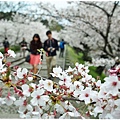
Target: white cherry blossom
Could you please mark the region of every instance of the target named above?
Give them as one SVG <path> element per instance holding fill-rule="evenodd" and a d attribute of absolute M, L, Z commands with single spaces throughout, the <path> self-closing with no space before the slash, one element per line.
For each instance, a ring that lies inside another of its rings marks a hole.
<path fill-rule="evenodd" d="M 43 95 L 45 91 L 42 89 L 41 89 L 34 91 L 31 95 L 32 99 L 31 100 L 31 104 L 34 106 L 40 105 L 41 106 L 45 106 L 47 101 L 49 100 L 49 96 L 47 95 Z"/>
<path fill-rule="evenodd" d="M 113 95 L 114 96 L 118 94 L 120 92 L 118 91 L 120 87 L 120 81 L 119 81 L 117 76 L 110 76 L 105 78 L 105 83 L 104 84 L 108 92 L 107 91 L 107 95 L 108 93 Z"/>
<path fill-rule="evenodd" d="M 72 112 L 66 112 L 58 119 L 70 119 L 71 117 L 75 117 L 74 113 Z"/>
<path fill-rule="evenodd" d="M 15 52 L 14 51 L 9 49 L 8 52 L 9 56 L 15 58 L 16 56 Z"/>
<path fill-rule="evenodd" d="M 25 68 L 21 69 L 23 68 L 18 68 L 17 71 L 17 77 L 21 79 L 23 79 L 26 74 L 27 76 L 28 70 Z"/>
<path fill-rule="evenodd" d="M 63 114 L 65 112 L 63 107 L 65 107 L 58 104 L 55 104 L 54 108 L 55 108 L 58 113 Z"/>
<path fill-rule="evenodd" d="M 32 114 L 31 112 L 27 112 L 26 114 L 22 112 L 18 111 L 20 115 L 19 114 L 20 118 L 25 119 L 30 119 Z"/>
<path fill-rule="evenodd" d="M 18 112 L 22 113 L 23 112 L 24 113 L 27 109 L 27 111 L 32 112 L 33 111 L 33 107 L 30 105 L 26 99 L 26 97 L 24 97 L 20 98 L 20 99 L 15 101 L 14 104 L 19 107 L 19 108 Z"/>
<path fill-rule="evenodd" d="M 45 113 L 42 115 L 42 119 L 54 119 L 54 117 L 53 113 L 49 114 Z"/>
<path fill-rule="evenodd" d="M 92 93 L 91 88 L 88 87 L 86 88 L 85 89 L 81 91 L 79 98 L 80 100 L 84 100 L 85 102 L 85 104 L 87 104 L 91 102 L 90 98 L 91 100 L 91 91 Z"/>
<path fill-rule="evenodd" d="M 29 81 L 32 81 L 33 79 L 32 75 L 31 77 L 30 75 L 28 78 Z"/>
<path fill-rule="evenodd" d="M 5 64 L 2 63 L 2 60 L 0 60 L 0 71 L 1 73 L 6 71 L 7 68 L 5 67 L 4 69 Z"/>
<path fill-rule="evenodd" d="M 62 69 L 59 65 L 59 67 L 53 68 L 53 73 L 49 73 L 54 77 L 58 77 L 61 72 L 62 74 Z"/>
<path fill-rule="evenodd" d="M 0 52 L 0 60 L 3 60 L 4 58 L 3 54 Z"/>
<path fill-rule="evenodd" d="M 23 86 L 22 84 L 23 95 L 27 96 L 28 98 L 32 92 L 33 92 L 34 88 L 26 84 L 24 84 Z"/>
<path fill-rule="evenodd" d="M 5 98 L 0 98 L 0 105 L 7 103 L 5 102 Z"/>
<path fill-rule="evenodd" d="M 68 73 L 69 72 L 73 72 L 75 70 L 73 69 L 69 66 L 70 67 L 66 70 L 64 70 Z"/>
<path fill-rule="evenodd" d="M 13 102 L 17 99 L 13 96 L 8 95 L 5 100 L 6 104 L 9 106 L 13 104 Z"/>
<path fill-rule="evenodd" d="M 44 89 L 46 89 L 46 90 L 51 92 L 52 90 L 53 92 L 53 82 L 50 80 L 45 80 L 44 83 Z"/>

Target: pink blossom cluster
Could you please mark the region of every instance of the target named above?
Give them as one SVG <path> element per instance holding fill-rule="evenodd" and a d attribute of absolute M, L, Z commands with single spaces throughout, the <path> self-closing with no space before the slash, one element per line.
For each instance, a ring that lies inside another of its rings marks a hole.
<path fill-rule="evenodd" d="M 13 69 L 10 68 L 10 64 L 6 63 L 8 62 L 3 63 L 4 56 L 0 52 L 0 68 L 1 80 L 3 84 L 3 85 L 0 89 L 0 106 L 4 104 L 10 106 L 10 105 L 14 105 L 18 106 L 18 113 L 20 114 L 20 118 L 29 118 L 52 119 L 57 118 L 64 119 L 68 119 L 72 117 L 75 117 L 84 118 L 83 116 L 76 107 L 72 104 L 71 100 L 78 101 L 79 103 L 83 102 L 87 107 L 88 111 L 87 109 L 86 115 L 92 115 L 101 119 L 109 118 L 114 119 L 120 118 L 120 113 L 119 115 L 120 107 L 120 103 L 119 105 L 120 97 L 120 66 L 118 66 L 113 69 L 109 69 L 110 75 L 104 79 L 106 81 L 103 83 L 101 83 L 101 80 L 97 80 L 90 75 L 89 76 L 89 71 L 88 66 L 83 65 L 78 63 L 76 63 L 74 68 L 69 67 L 68 69 L 64 71 L 59 67 L 53 68 L 53 73 L 50 74 L 54 77 L 60 78 L 58 83 L 48 79 L 43 79 L 42 76 L 37 85 L 34 81 L 34 77 L 31 73 L 30 71 L 25 68 L 16 67 Z M 7 86 L 8 88 L 13 87 L 14 89 L 14 94 L 10 94 L 9 90 L 8 93 L 4 98 L 2 95 L 2 91 L 4 90 L 3 86 Z M 11 51 L 8 56 L 15 56 L 15 52 Z"/>

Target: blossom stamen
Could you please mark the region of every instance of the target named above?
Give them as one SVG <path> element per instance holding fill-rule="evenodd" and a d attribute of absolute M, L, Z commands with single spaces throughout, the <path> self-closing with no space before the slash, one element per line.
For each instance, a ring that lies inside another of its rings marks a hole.
<path fill-rule="evenodd" d="M 48 82 L 48 86 L 51 86 L 51 84 L 52 83 Z"/>
<path fill-rule="evenodd" d="M 37 99 L 40 99 L 40 95 L 39 96 L 38 94 Z"/>
<path fill-rule="evenodd" d="M 117 82 L 113 82 L 112 85 L 115 86 L 117 85 Z"/>
<path fill-rule="evenodd" d="M 28 101 L 24 100 L 23 105 L 26 106 L 27 106 L 27 102 Z"/>
<path fill-rule="evenodd" d="M 89 93 L 88 95 L 86 92 L 85 97 L 89 97 Z"/>

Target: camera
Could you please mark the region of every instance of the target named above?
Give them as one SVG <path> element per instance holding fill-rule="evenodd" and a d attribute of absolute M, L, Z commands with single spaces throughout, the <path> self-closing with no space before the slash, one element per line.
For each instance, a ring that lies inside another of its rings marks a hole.
<path fill-rule="evenodd" d="M 53 52 L 53 47 L 50 47 L 50 52 Z"/>

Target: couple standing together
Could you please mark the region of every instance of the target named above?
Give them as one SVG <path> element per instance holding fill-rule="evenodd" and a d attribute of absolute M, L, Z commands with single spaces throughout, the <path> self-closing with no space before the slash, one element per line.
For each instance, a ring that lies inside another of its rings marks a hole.
<path fill-rule="evenodd" d="M 51 31 L 47 31 L 46 34 L 48 38 L 44 43 L 44 44 L 42 47 L 42 41 L 41 43 L 40 36 L 37 34 L 36 33 L 33 37 L 33 39 L 30 43 L 30 53 L 31 51 L 30 58 L 30 63 L 33 67 L 33 73 L 36 74 L 37 72 L 37 67 L 40 62 L 41 64 L 40 55 L 40 54 L 38 50 L 36 49 L 41 49 L 43 47 L 45 51 L 46 52 L 46 56 L 47 70 L 49 80 L 51 77 L 50 73 L 52 72 L 53 67 L 57 66 L 56 65 L 56 50 L 59 50 L 58 41 L 52 37 L 52 33 Z"/>

